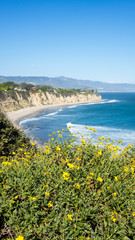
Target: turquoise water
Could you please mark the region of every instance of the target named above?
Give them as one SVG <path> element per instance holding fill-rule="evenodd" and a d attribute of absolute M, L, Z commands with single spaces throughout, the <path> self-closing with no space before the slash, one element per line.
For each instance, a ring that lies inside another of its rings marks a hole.
<path fill-rule="evenodd" d="M 67 130 L 67 126 L 71 126 L 70 132 L 75 134 L 79 133 L 77 136 L 77 140 L 78 142 L 82 133 L 85 139 L 89 136 L 86 135 L 91 132 L 84 127 L 86 126 L 97 129 L 97 133 L 91 133 L 89 137 L 92 138 L 92 142 L 96 142 L 99 136 L 103 136 L 111 138 L 117 142 L 121 138 L 125 146 L 128 143 L 135 143 L 135 93 L 101 93 L 103 101 L 99 103 L 88 104 L 67 106 L 68 107 L 62 107 L 52 108 L 45 110 L 41 113 L 33 117 L 29 117 L 22 120 L 20 123 L 23 128 L 25 133 L 29 136 L 33 136 L 39 139 L 41 144 L 42 144 L 48 140 L 48 135 L 52 134 L 52 132 L 63 129 Z M 68 136 L 69 132 L 65 130 L 64 137 Z"/>

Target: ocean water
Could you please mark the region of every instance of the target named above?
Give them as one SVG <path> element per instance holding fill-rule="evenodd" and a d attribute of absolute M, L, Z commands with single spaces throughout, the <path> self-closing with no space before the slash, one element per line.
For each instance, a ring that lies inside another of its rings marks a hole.
<path fill-rule="evenodd" d="M 124 146 L 128 143 L 135 143 L 135 93 L 101 93 L 103 101 L 98 103 L 84 104 L 80 105 L 76 105 L 46 109 L 41 113 L 35 116 L 25 118 L 21 120 L 20 124 L 23 128 L 24 132 L 30 137 L 38 139 L 40 144 L 47 142 L 50 137 L 47 136 L 55 132 L 64 129 L 65 131 L 63 137 L 67 137 L 69 135 L 69 131 L 67 131 L 67 126 L 71 126 L 70 133 L 74 133 L 77 137 L 76 141 L 80 142 L 81 135 L 83 135 L 85 139 L 90 138 L 93 143 L 98 141 L 98 137 L 101 136 L 108 137 L 117 142 L 122 138 Z M 86 129 L 85 126 L 97 129 L 95 133 Z"/>

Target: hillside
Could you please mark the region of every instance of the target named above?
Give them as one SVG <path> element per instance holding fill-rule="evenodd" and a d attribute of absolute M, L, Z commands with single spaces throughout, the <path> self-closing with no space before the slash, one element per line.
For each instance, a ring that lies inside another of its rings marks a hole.
<path fill-rule="evenodd" d="M 6 118 L 2 112 L 0 112 L 0 155 L 1 157 L 4 156 L 3 159 L 7 157 L 12 156 L 18 151 L 18 149 L 25 145 L 29 151 L 32 147 L 33 148 L 28 137 L 25 136 L 22 131 L 15 128 L 10 121 L 6 119 Z"/>
<path fill-rule="evenodd" d="M 34 88 L 36 87 L 31 87 L 29 90 L 25 89 L 21 89 L 12 85 L 12 81 L 7 83 L 9 85 L 8 87 L 2 84 L 1 85 L 3 90 L 0 90 L 0 109 L 6 112 L 17 110 L 23 108 L 35 106 L 49 105 L 58 104 L 70 104 L 79 103 L 94 102 L 101 101 L 101 95 L 98 94 L 90 91 L 84 91 L 82 92 L 78 90 L 62 89 L 56 89 L 50 88 L 46 86 L 40 87 Z M 26 85 L 27 88 L 30 85 Z"/>
<path fill-rule="evenodd" d="M 31 83 L 35 85 L 49 85 L 55 88 L 59 88 L 82 89 L 87 88 L 96 90 L 96 88 L 99 92 L 102 91 L 107 91 L 114 92 L 112 91 L 125 92 L 135 92 L 135 84 L 121 83 L 108 83 L 99 81 L 85 80 L 80 80 L 64 77 L 57 77 L 53 78 L 47 77 L 30 77 L 32 76 L 27 77 L 23 77 L 19 76 L 13 77 L 0 76 L 0 83 L 8 81 L 13 81 L 16 83 L 23 83 L 21 82 Z"/>
<path fill-rule="evenodd" d="M 6 119 L 4 115 L 0 116 L 0 133 L 2 137 L 0 139 L 0 150 L 3 145 L 2 155 L 0 155 L 0 240 L 8 239 L 13 240 L 49 240 L 53 239 L 60 240 L 110 240 L 131 240 L 135 239 L 135 157 L 135 153 L 133 147 L 129 145 L 123 150 L 120 139 L 115 146 L 113 140 L 100 137 L 100 143 L 96 146 L 92 145 L 90 141 L 85 142 L 82 137 L 80 145 L 76 145 L 72 136 L 64 140 L 62 137 L 62 131 L 55 132 L 48 143 L 41 149 L 35 150 L 35 145 L 31 142 L 31 148 L 28 141 L 18 141 L 23 138 L 21 133 L 18 134 L 13 126 Z M 89 128 L 89 132 L 97 130 Z"/>

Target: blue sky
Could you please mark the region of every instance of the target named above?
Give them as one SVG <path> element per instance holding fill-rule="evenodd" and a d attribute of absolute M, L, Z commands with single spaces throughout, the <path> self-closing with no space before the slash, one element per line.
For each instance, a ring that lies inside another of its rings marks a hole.
<path fill-rule="evenodd" d="M 108 82 L 124 82 L 135 83 L 135 0 L 0 0 L 0 75 L 10 76 L 47 76 L 51 77 L 60 76 L 65 76 L 80 79 L 98 80 Z"/>

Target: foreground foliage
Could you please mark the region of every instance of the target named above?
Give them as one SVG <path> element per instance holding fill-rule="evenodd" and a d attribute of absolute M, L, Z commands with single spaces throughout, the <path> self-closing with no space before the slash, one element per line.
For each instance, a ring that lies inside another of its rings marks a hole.
<path fill-rule="evenodd" d="M 122 150 L 120 147 L 121 139 L 116 147 L 111 141 L 102 137 L 98 145 L 94 146 L 89 142 L 85 142 L 83 138 L 80 145 L 76 145 L 72 139 L 62 140 L 62 133 L 58 130 L 58 138 L 52 137 L 51 141 L 42 149 L 33 154 L 32 148 L 28 151 L 24 144 L 19 148 L 17 153 L 10 157 L 2 156 L 0 168 L 0 192 L 1 196 L 0 201 L 0 239 L 15 239 L 19 240 L 40 239 L 86 240 L 115 239 L 120 240 L 135 239 L 135 175 L 134 171 L 135 167 L 135 156 L 134 149 L 130 145 Z"/>
<path fill-rule="evenodd" d="M 10 121 L 8 121 L 4 114 L 0 112 L 0 156 L 10 156 L 15 154 L 15 153 L 18 149 L 20 147 L 23 145 L 29 150 L 32 148 L 34 151 L 33 147 L 30 142 L 29 138 L 25 136 L 22 132 L 14 127 Z"/>

